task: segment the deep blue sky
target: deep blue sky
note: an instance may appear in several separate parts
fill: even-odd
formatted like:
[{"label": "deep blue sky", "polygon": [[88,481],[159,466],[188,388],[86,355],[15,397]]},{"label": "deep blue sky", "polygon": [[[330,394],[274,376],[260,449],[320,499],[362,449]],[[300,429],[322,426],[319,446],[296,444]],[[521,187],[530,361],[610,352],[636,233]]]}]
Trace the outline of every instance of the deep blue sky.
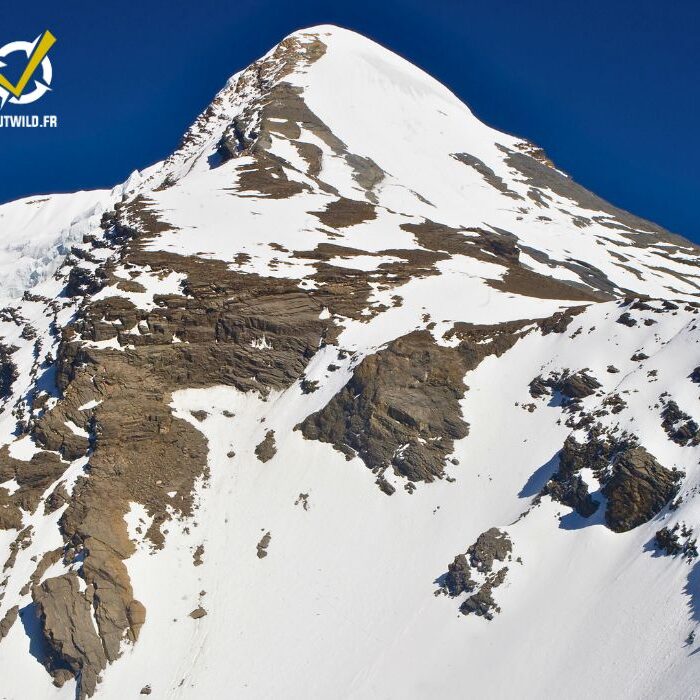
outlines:
[{"label": "deep blue sky", "polygon": [[132,171],[165,157],[176,145],[182,133],[232,73],[250,63],[294,29],[329,22],[360,31],[422,67],[451,88],[488,124],[527,138],[544,147],[558,165],[604,198],[700,242],[700,1],[691,0],[664,3],[657,0],[518,0],[485,1],[363,0],[145,0],[133,1],[3,2],[0,43],[32,38],[48,27],[59,39],[50,53],[55,72],[52,93],[28,108],[7,105],[1,114],[34,112],[58,114],[61,126],[54,130],[0,129],[0,202],[37,193],[113,186]]}]

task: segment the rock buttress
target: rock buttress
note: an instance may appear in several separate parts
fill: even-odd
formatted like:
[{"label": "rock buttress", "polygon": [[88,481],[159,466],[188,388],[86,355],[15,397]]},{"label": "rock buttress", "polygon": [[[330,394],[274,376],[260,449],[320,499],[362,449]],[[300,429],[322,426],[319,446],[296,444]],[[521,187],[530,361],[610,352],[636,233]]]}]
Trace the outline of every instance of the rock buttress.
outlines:
[{"label": "rock buttress", "polygon": [[298,427],[306,438],[330,443],[349,458],[358,455],[370,469],[381,472],[391,467],[395,473],[412,481],[431,481],[444,476],[445,459],[453,450],[454,441],[466,437],[469,428],[462,416],[459,402],[467,388],[464,382],[464,373],[477,366],[486,355],[503,353],[517,340],[519,323],[491,327],[459,324],[453,332],[461,341],[456,348],[438,345],[428,331],[416,331],[391,342],[386,348],[365,358],[356,368],[348,384],[321,410],[311,415]]},{"label": "rock buttress", "polygon": [[78,576],[72,573],[49,579],[40,585],[34,587],[33,596],[35,607],[47,645],[47,656],[45,664],[54,677],[56,683],[60,685],[71,675],[79,679],[79,689],[78,698],[90,697],[94,693],[100,672],[106,667],[107,659],[101,640],[94,628],[89,594],[81,592]]}]

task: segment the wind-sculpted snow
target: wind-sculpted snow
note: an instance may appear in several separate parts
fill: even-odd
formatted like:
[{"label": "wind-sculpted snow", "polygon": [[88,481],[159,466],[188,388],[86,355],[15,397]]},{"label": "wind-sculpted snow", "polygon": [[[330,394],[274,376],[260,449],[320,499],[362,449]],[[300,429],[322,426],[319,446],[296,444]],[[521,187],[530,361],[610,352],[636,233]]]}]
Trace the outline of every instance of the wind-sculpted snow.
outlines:
[{"label": "wind-sculpted snow", "polygon": [[0,205],[0,304],[21,296],[27,290],[46,280],[54,274],[74,244],[80,243],[98,227],[101,217],[124,195],[133,191],[143,178],[137,170],[126,182],[112,189],[32,197]]},{"label": "wind-sculpted snow", "polygon": [[696,534],[700,520],[698,375],[700,260],[696,246],[595,197],[558,170],[538,147],[485,126],[448,90],[409,63],[352,32],[325,26],[294,33],[227,83],[169,157],[108,192],[40,197],[0,206],[0,426],[0,650],[4,698],[249,697],[568,697],[692,697],[700,679],[694,659],[700,603]]},{"label": "wind-sculpted snow", "polygon": [[62,195],[40,196],[14,202],[0,206],[0,301],[5,302],[21,296],[25,290],[35,286],[53,274],[69,251],[72,244],[81,242],[84,235],[89,233],[98,224],[102,213],[112,206],[113,201],[108,192],[99,191]]}]

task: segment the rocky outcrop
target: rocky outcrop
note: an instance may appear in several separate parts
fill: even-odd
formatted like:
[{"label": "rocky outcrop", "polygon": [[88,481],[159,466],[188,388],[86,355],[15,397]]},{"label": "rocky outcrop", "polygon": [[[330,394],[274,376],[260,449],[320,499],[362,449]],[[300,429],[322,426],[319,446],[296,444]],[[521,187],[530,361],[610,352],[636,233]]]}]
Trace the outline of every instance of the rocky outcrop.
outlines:
[{"label": "rocky outcrop", "polygon": [[12,354],[19,349],[15,346],[10,346],[0,343],[0,402],[10,397],[13,384],[18,377],[18,370],[16,364],[12,359]]},{"label": "rocky outcrop", "polygon": [[62,685],[66,678],[66,670],[79,681],[78,698],[91,697],[95,690],[99,675],[106,665],[107,659],[101,640],[94,628],[90,598],[92,591],[81,592],[77,575],[72,573],[47,580],[39,586],[35,586],[32,594],[36,611],[48,648],[48,654],[44,662],[58,684]]},{"label": "rocky outcrop", "polygon": [[583,209],[602,213],[594,218],[598,223],[614,227],[632,240],[637,245],[655,245],[661,240],[676,245],[688,246],[688,241],[667,231],[659,226],[614,206],[582,187],[569,177],[527,152],[518,152],[503,146],[498,146],[506,157],[506,163],[520,173],[530,185],[541,193],[553,192],[561,197],[575,202]]},{"label": "rocky outcrop", "polygon": [[649,521],[663,509],[676,495],[683,474],[675,469],[667,470],[652,455],[639,445],[636,437],[628,434],[616,435],[611,431],[605,431],[597,424],[588,430],[587,440],[580,444],[572,435],[567,438],[560,453],[558,469],[544,488],[543,493],[570,507],[580,515],[587,518],[597,511],[599,503],[590,493],[580,474],[581,469],[589,469],[601,487],[601,492],[606,498],[605,523],[614,532],[625,532]]},{"label": "rocky outcrop", "polygon": [[83,563],[82,573],[86,583],[94,590],[93,599],[94,616],[107,659],[111,662],[118,658],[122,641],[136,642],[147,613],[142,603],[134,599],[133,591],[127,570],[119,553],[111,551],[108,545],[93,537],[86,537],[85,542],[86,556]]},{"label": "rocky outcrop", "polygon": [[308,511],[310,507],[309,499],[310,495],[309,493],[300,493],[298,497],[293,504],[296,506],[300,504],[304,511]]},{"label": "rocky outcrop", "polygon": [[505,182],[499,177],[482,161],[471,154],[467,153],[455,153],[451,156],[458,161],[472,168],[483,177],[487,183],[510,198],[522,201],[523,197],[509,188]]},{"label": "rocky outcrop", "polygon": [[593,441],[581,445],[572,437],[568,437],[559,455],[559,467],[545,487],[544,492],[555,500],[573,509],[580,515],[587,518],[595,513],[600,503],[591,496],[586,485],[578,472],[583,468],[604,469],[608,462],[608,451],[605,443]]},{"label": "rocky outcrop", "polygon": [[648,521],[657,514],[672,500],[679,490],[679,482],[683,474],[675,470],[669,470],[660,465],[654,457],[642,447],[637,446],[625,450],[619,454],[612,464],[612,472],[604,481],[602,492],[607,498],[606,523],[610,529],[616,532],[626,532]]},{"label": "rocky outcrop", "polygon": [[257,551],[257,558],[261,559],[265,558],[268,554],[267,550],[271,541],[271,532],[266,532],[258,543],[256,547]]},{"label": "rocky outcrop", "polygon": [[319,380],[309,380],[305,378],[300,381],[300,387],[302,394],[311,394],[319,389]]},{"label": "rocky outcrop", "polygon": [[3,572],[11,569],[15,564],[19,552],[29,547],[32,543],[34,529],[32,525],[30,525],[20,530],[14,540],[9,545],[10,554],[3,566]]},{"label": "rocky outcrop", "polygon": [[33,436],[36,442],[47,451],[58,452],[65,461],[72,461],[85,455],[90,447],[90,440],[86,428],[90,427],[85,414],[77,410],[71,410],[70,402],[64,402],[52,410],[46,412],[35,421],[33,427]]},{"label": "rocky outcrop", "polygon": [[386,349],[364,359],[355,370],[348,384],[320,411],[308,417],[300,426],[304,437],[330,443],[349,457],[357,455],[373,470],[391,469],[413,481],[430,481],[443,475],[445,456],[451,452],[454,440],[467,436],[468,429],[459,409],[459,400],[466,389],[463,380],[466,364],[462,355],[451,349],[438,346],[428,332],[416,332],[391,343]]},{"label": "rocky outcrop", "polygon": [[[450,255],[466,255],[485,262],[501,264],[506,268],[502,279],[486,280],[487,285],[504,292],[540,298],[591,301],[599,301],[608,296],[601,292],[596,292],[579,284],[561,281],[538,273],[520,263],[520,249],[515,234],[499,229],[471,228],[457,229],[425,218],[422,223],[413,223],[401,224],[402,229],[413,234],[420,245],[427,250]],[[570,314],[561,311],[558,318],[562,321]]]},{"label": "rocky outcrop", "polygon": [[675,556],[680,555],[689,560],[696,559],[698,555],[697,542],[697,538],[693,536],[693,530],[684,525],[677,523],[672,528],[664,527],[657,531],[655,535],[655,540],[656,546],[668,556]]},{"label": "rocky outcrop", "polygon": [[190,612],[189,617],[196,620],[200,619],[206,616],[207,612],[202,606],[198,606],[197,608]]},{"label": "rocky outcrop", "polygon": [[599,382],[585,370],[580,371],[572,374],[565,373],[555,384],[555,388],[568,398],[573,400],[585,398],[594,394],[601,386]]},{"label": "rocky outcrop", "polygon": [[329,203],[322,212],[312,212],[319,220],[323,224],[329,227],[337,229],[356,225],[376,218],[376,214],[374,206],[370,203],[341,197]]},{"label": "rocky outcrop", "polygon": [[274,457],[277,451],[275,440],[275,434],[273,430],[268,430],[264,439],[256,446],[255,453],[259,461],[265,463]]},{"label": "rocky outcrop", "polygon": [[494,572],[494,563],[510,561],[512,552],[512,543],[507,533],[495,528],[491,528],[480,535],[464,554],[458,554],[448,568],[447,574],[443,577],[440,591],[452,597],[468,594],[461,604],[459,610],[464,615],[474,614],[490,621],[500,610],[493,596],[493,591],[505,581],[508,571],[508,566],[498,567]]},{"label": "rocky outcrop", "polygon": [[201,566],[204,562],[203,557],[205,549],[203,544],[199,544],[196,548],[193,554],[193,566]]},{"label": "rocky outcrop", "polygon": [[574,318],[582,313],[586,310],[587,306],[575,306],[567,308],[563,311],[557,312],[547,319],[542,319],[538,321],[538,325],[543,335],[548,335],[552,333],[560,334],[566,332]]},{"label": "rocky outcrop", "polygon": [[[468,427],[461,415],[459,401],[466,390],[463,379],[465,372],[474,367],[488,354],[503,352],[517,340],[516,327],[492,329],[463,327],[452,331],[464,337],[456,348],[448,348],[437,345],[428,331],[417,331],[392,342],[383,350],[364,359],[356,368],[348,384],[320,411],[309,416],[299,427],[306,438],[330,443],[349,458],[358,455],[371,470],[382,471],[388,468],[411,481],[431,481],[444,475],[445,461],[455,441],[467,435]],[[491,342],[478,342],[483,338],[490,338]]]},{"label": "rocky outcrop", "polygon": [[[301,91],[283,80],[296,68],[313,63],[325,54],[326,45],[316,37],[304,42],[295,37],[289,37],[278,45],[271,55],[252,64],[239,76],[234,87],[234,92],[253,94],[257,99],[251,101],[246,111],[234,118],[219,142],[219,151],[224,161],[241,155],[263,153],[269,148],[273,133],[281,133],[291,137],[300,138],[299,122],[308,123],[318,131],[323,131],[324,125],[308,109],[300,95]],[[204,121],[210,115],[204,113]]]},{"label": "rocky outcrop", "polygon": [[689,415],[682,411],[674,400],[670,400],[666,404],[661,414],[662,418],[662,426],[668,436],[669,439],[681,446],[695,446],[700,444],[700,427]]},{"label": "rocky outcrop", "polygon": [[70,297],[80,297],[95,294],[101,290],[105,285],[105,278],[101,273],[95,274],[89,269],[79,265],[75,265],[70,271],[65,289],[66,295]]},{"label": "rocky outcrop", "polygon": [[9,530],[14,529],[19,530],[22,528],[23,520],[22,512],[13,495],[5,487],[0,487],[0,530]]},{"label": "rocky outcrop", "polygon": [[64,551],[61,547],[44,553],[38,560],[36,567],[29,580],[21,590],[20,595],[26,595],[30,591],[32,587],[40,582],[44,575],[51,566],[57,563],[63,558]]},{"label": "rocky outcrop", "polygon": [[19,607],[16,605],[7,609],[4,615],[0,621],[0,642],[8,635],[10,630],[16,621],[17,620]]},{"label": "rocky outcrop", "polygon": [[624,325],[628,327],[633,327],[637,325],[637,322],[635,318],[633,318],[629,312],[625,312],[617,319],[617,323]]},{"label": "rocky outcrop", "polygon": [[493,619],[494,614],[501,613],[501,608],[497,605],[493,595],[493,590],[499,586],[505,581],[508,571],[508,567],[502,567],[496,573],[489,577],[483,585],[474,593],[467,598],[460,606],[460,612],[464,615],[474,614],[489,620]]},{"label": "rocky outcrop", "polygon": [[466,554],[458,554],[453,561],[448,567],[448,572],[444,580],[444,585],[450,596],[456,597],[463,593],[472,591],[477,584],[471,577],[471,569]]},{"label": "rocky outcrop", "polygon": [[[311,65],[325,55],[326,45],[317,37],[309,37],[304,41],[290,37],[278,45],[271,55],[255,63],[242,73],[235,86],[235,92],[250,92],[256,96],[240,114],[235,117],[219,142],[218,150],[223,162],[242,156],[252,157],[252,161],[238,167],[238,191],[256,193],[272,198],[287,198],[311,189],[308,185],[289,178],[286,169],[297,169],[288,162],[270,152],[273,138],[286,138],[306,164],[305,173],[321,190],[338,195],[336,188],[320,179],[323,151],[314,141],[318,139],[350,167],[354,181],[364,190],[367,201],[376,202],[374,190],[385,177],[383,170],[370,158],[352,152],[306,104],[302,89],[284,80],[295,68]],[[336,213],[343,219],[346,214],[340,212],[348,201],[342,197],[332,204],[335,211],[326,210],[328,219],[336,222]],[[319,216],[326,225],[345,227],[351,223],[331,223]],[[356,203],[365,207],[365,201]],[[357,214],[350,214],[351,220]]]},{"label": "rocky outcrop", "polygon": [[44,502],[44,514],[47,515],[54,512],[67,503],[70,497],[64,482],[60,482],[46,498]]},{"label": "rocky outcrop", "polygon": [[558,391],[567,402],[574,402],[592,395],[602,386],[599,381],[589,374],[589,370],[585,369],[574,372],[565,369],[562,373],[552,372],[548,378],[538,376],[529,383],[530,393],[533,398],[539,398],[554,391]]},{"label": "rocky outcrop", "polygon": [[618,393],[611,393],[604,398],[602,405],[605,409],[609,409],[610,413],[614,415],[622,412],[627,406],[627,404]]},{"label": "rocky outcrop", "polygon": [[508,558],[512,551],[512,542],[506,533],[496,528],[491,528],[478,536],[476,541],[467,551],[470,560],[470,564],[482,573],[487,573],[491,572],[495,561],[503,562]]},{"label": "rocky outcrop", "polygon": [[298,426],[305,438],[328,442],[350,459],[356,455],[378,475],[388,469],[412,482],[433,480],[444,476],[446,457],[452,452],[454,441],[467,436],[468,426],[462,417],[459,402],[466,389],[463,379],[465,373],[477,366],[486,356],[502,354],[516,342],[525,323],[517,322],[498,326],[476,326],[456,323],[448,335],[458,341],[456,348],[438,345],[428,331],[416,331],[391,342],[386,348],[365,358],[355,369],[349,382],[323,409],[311,415]]},{"label": "rocky outcrop", "polygon": [[19,486],[11,495],[6,489],[0,488],[0,529],[20,528],[21,518],[17,518],[18,509],[23,509],[31,513],[35,511],[45,490],[59,477],[63,474],[67,466],[56,453],[44,451],[38,451],[27,461],[11,458],[7,447],[1,447],[0,452],[0,483],[13,479]]}]

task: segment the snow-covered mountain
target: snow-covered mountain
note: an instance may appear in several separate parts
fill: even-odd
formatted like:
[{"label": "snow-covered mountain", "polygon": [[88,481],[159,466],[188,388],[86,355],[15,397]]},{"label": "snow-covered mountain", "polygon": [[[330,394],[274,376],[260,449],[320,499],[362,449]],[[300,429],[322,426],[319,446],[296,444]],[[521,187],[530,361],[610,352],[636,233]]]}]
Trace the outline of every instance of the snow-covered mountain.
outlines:
[{"label": "snow-covered mountain", "polygon": [[695,633],[700,617],[700,577],[695,539],[700,517],[700,406],[700,250],[691,243],[603,201],[560,172],[535,145],[484,126],[447,88],[397,56],[353,32],[325,25],[294,33],[226,84],[170,157],[110,191],[33,198],[0,206],[0,454],[0,545],[6,561],[0,583],[0,662],[2,698],[257,698],[686,698],[699,696]]}]

